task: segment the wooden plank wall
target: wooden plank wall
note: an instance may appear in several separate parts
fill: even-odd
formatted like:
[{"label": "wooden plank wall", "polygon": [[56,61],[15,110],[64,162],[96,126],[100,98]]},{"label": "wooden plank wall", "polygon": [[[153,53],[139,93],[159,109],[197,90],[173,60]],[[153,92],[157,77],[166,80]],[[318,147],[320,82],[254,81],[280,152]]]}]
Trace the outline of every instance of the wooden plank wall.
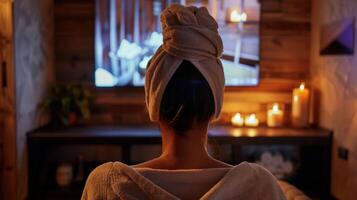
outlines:
[{"label": "wooden plank wall", "polygon": [[[234,94],[239,92],[268,93],[272,92],[277,95],[268,95],[270,99],[261,100],[258,106],[260,109],[265,108],[265,104],[285,97],[283,101],[289,103],[291,90],[292,88],[297,86],[301,81],[307,81],[309,76],[310,62],[310,26],[311,0],[261,0],[261,55],[260,84],[256,87],[246,87],[228,88],[227,91]],[[94,0],[55,0],[55,62],[56,78],[59,83],[74,82],[80,82],[93,87],[94,57],[94,27],[95,7]],[[116,115],[126,110],[129,114],[138,109],[132,102],[127,100],[127,96],[137,96],[142,97],[143,93],[143,89],[132,89],[128,90],[115,88],[116,89],[93,89],[98,98],[95,111],[98,113],[112,112],[111,118],[117,118],[119,121],[125,118]],[[139,102],[140,106],[144,106],[143,102]]]},{"label": "wooden plank wall", "polygon": [[15,108],[15,88],[13,58],[13,21],[12,8],[13,4],[11,0],[0,0],[0,65],[1,69],[0,76],[0,139],[0,199],[12,200],[16,200],[16,169],[17,171],[16,162],[16,139]]},{"label": "wooden plank wall", "polygon": [[89,85],[92,84],[94,72],[94,34],[95,4],[94,0],[56,0],[55,4],[55,66],[56,80],[59,82],[63,82],[74,81],[84,83]]}]

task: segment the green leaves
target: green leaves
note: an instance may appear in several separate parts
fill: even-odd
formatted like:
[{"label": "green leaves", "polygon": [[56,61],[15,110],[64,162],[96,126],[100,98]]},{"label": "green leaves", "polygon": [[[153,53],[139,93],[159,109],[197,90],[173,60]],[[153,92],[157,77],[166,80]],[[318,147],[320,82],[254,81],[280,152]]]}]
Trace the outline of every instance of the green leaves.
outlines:
[{"label": "green leaves", "polygon": [[42,112],[47,112],[51,115],[51,120],[58,120],[65,125],[68,125],[69,121],[68,119],[70,116],[73,117],[73,115],[78,118],[82,118],[86,119],[90,118],[91,114],[90,109],[91,100],[93,99],[92,95],[89,90],[85,88],[79,84],[68,84],[64,85],[58,85],[51,88],[48,93],[39,106],[39,110]]}]

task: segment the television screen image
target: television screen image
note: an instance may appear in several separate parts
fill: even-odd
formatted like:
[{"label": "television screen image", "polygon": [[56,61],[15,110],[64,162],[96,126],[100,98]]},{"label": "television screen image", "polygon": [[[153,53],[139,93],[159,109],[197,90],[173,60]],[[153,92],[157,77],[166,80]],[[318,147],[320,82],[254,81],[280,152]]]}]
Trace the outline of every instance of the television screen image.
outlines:
[{"label": "television screen image", "polygon": [[205,6],[216,20],[219,26],[219,32],[223,40],[224,50],[221,59],[225,74],[226,86],[253,86],[258,84],[259,78],[259,35],[260,5],[259,0],[96,0],[95,33],[95,85],[98,87],[130,87],[143,86],[145,81],[145,76],[146,66],[148,62],[163,41],[160,19],[160,15],[163,9],[172,3],[176,3],[188,6]]}]

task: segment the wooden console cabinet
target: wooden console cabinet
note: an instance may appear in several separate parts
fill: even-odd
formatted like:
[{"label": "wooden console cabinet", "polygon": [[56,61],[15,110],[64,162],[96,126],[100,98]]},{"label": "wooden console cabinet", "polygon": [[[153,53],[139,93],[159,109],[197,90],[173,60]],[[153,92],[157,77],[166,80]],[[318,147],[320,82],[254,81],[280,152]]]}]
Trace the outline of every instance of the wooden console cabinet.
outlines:
[{"label": "wooden console cabinet", "polygon": [[[29,162],[29,199],[79,199],[85,179],[82,182],[66,188],[59,188],[55,183],[55,170],[59,163],[64,162],[76,163],[75,158],[82,153],[89,157],[96,153],[106,158],[100,160],[81,163],[86,167],[86,176],[93,167],[107,161],[118,160],[128,164],[134,164],[132,151],[133,147],[149,145],[161,145],[160,131],[154,127],[107,127],[79,127],[56,131],[38,130],[28,134]],[[317,128],[303,129],[281,128],[277,129],[267,128],[238,128],[226,126],[217,126],[209,129],[209,142],[229,155],[225,161],[234,164],[246,161],[254,162],[261,158],[259,153],[270,152],[265,154],[274,156],[276,152],[281,152],[283,156],[275,158],[279,161],[289,157],[292,151],[291,162],[297,166],[292,177],[285,179],[305,192],[310,196],[328,200],[330,192],[330,161],[332,132]],[[114,153],[105,153],[104,148],[114,149]],[[121,152],[119,157],[116,152]]]}]

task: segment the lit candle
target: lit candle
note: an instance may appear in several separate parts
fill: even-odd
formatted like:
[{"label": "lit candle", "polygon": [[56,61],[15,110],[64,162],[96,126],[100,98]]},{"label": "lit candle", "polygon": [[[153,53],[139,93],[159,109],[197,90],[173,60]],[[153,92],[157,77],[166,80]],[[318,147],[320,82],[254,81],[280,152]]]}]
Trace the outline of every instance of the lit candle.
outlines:
[{"label": "lit candle", "polygon": [[284,114],[282,109],[280,107],[279,109],[279,104],[275,103],[274,103],[271,109],[268,110],[267,117],[267,123],[268,127],[279,127],[283,125],[283,116]]},{"label": "lit candle", "polygon": [[305,87],[304,83],[301,83],[300,87],[293,90],[293,94],[292,111],[292,125],[296,127],[307,127],[309,122],[309,90],[305,88]]},{"label": "lit candle", "polygon": [[247,21],[247,14],[245,12],[241,12],[241,13],[236,10],[233,10],[230,14],[230,21],[233,22],[237,23],[238,22],[243,22]]},{"label": "lit candle", "polygon": [[236,113],[232,118],[231,121],[232,125],[238,126],[242,127],[240,126],[243,126],[244,122],[243,118],[240,113]]},{"label": "lit candle", "polygon": [[257,127],[259,125],[259,121],[256,116],[255,114],[250,114],[250,115],[245,117],[245,125],[249,127]]}]

